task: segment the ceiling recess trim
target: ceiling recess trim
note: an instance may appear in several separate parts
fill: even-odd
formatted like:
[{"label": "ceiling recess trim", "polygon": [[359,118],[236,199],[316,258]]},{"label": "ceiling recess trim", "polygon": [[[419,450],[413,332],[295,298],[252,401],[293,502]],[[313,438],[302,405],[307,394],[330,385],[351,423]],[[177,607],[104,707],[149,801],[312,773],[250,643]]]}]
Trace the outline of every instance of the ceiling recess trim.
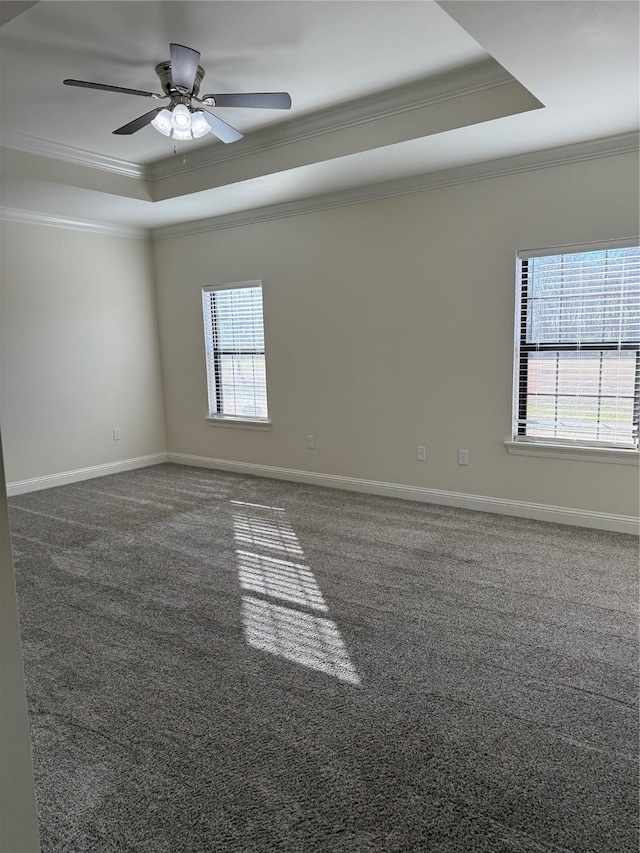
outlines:
[{"label": "ceiling recess trim", "polygon": [[144,165],[9,131],[0,133],[0,145],[49,158],[143,180],[155,181],[211,166],[344,129],[515,82],[513,77],[493,59],[489,58],[451,71],[378,93],[374,93],[268,128],[257,131],[232,147],[216,143],[190,150],[185,148],[180,153],[188,158],[188,166],[182,165],[182,157],[176,158],[174,154]]},{"label": "ceiling recess trim", "polygon": [[269,128],[257,131],[233,146],[225,146],[218,143],[183,152],[188,158],[188,166],[176,165],[176,158],[172,156],[146,165],[145,177],[151,181],[180,175],[297,142],[418,109],[478,92],[518,82],[493,59],[486,59],[458,69],[381,92],[375,93]]},{"label": "ceiling recess trim", "polygon": [[404,195],[502,176],[627,153],[634,153],[640,151],[640,138],[637,132],[533,152],[380,183],[211,218],[154,228],[150,232],[153,240],[157,240],[209,232],[276,219]]},{"label": "ceiling recess trim", "polygon": [[0,146],[25,152],[79,165],[98,169],[134,178],[144,179],[145,175],[144,167],[135,163],[106,156],[62,144],[41,139],[23,134],[6,131],[0,134]]},{"label": "ceiling recess trim", "polygon": [[381,183],[207,219],[192,221],[148,229],[142,227],[84,220],[13,208],[0,208],[0,219],[18,222],[45,225],[108,235],[157,240],[202,233],[282,218],[425,191],[470,182],[627,153],[637,153],[640,149],[640,138],[637,132],[626,134],[493,160]]},{"label": "ceiling recess trim", "polygon": [[144,239],[149,239],[151,230],[141,227],[75,219],[67,217],[48,214],[40,212],[5,207],[0,209],[0,219],[9,221],[32,224],[37,224],[106,235]]}]

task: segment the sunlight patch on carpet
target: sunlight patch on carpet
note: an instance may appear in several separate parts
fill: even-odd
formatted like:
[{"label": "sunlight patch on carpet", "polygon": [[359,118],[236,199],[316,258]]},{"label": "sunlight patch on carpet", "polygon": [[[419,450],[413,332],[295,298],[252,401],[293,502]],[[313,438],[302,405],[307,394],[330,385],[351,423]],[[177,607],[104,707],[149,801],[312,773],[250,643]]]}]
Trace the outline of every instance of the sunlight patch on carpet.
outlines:
[{"label": "sunlight patch on carpet", "polygon": [[[248,643],[255,648],[330,675],[352,684],[360,684],[360,680],[352,664],[336,623],[325,615],[329,610],[312,570],[306,563],[304,552],[293,529],[280,508],[231,501],[234,506],[234,535],[237,543],[236,556],[240,585],[248,593],[242,600],[244,632]],[[295,557],[295,562],[284,557]]]},{"label": "sunlight patch on carpet", "polygon": [[294,662],[325,673],[352,684],[360,683],[336,625],[331,619],[285,607],[263,599],[243,596],[243,620],[247,641],[254,647]]},{"label": "sunlight patch on carpet", "polygon": [[240,582],[243,589],[252,592],[257,592],[270,597],[288,601],[321,611],[328,610],[313,574],[306,565],[241,550],[236,550]]},{"label": "sunlight patch on carpet", "polygon": [[256,514],[245,511],[239,511],[234,514],[234,533],[236,540],[239,544],[282,552],[295,556],[303,556],[303,552],[294,533],[286,522],[281,517],[269,518],[263,518]]}]

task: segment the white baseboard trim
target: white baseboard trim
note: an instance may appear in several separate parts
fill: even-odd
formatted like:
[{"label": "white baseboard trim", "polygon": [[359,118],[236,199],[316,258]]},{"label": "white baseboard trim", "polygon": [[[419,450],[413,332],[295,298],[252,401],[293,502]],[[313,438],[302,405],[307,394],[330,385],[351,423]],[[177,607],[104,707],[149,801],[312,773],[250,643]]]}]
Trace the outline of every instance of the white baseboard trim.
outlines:
[{"label": "white baseboard trim", "polygon": [[513,500],[488,497],[427,488],[277,467],[169,452],[166,459],[170,463],[243,473],[346,490],[500,514],[552,522],[639,535],[640,530],[640,518]]},{"label": "white baseboard trim", "polygon": [[167,462],[167,453],[163,452],[116,462],[103,464],[75,470],[8,483],[6,491],[8,496],[12,496],[34,491],[73,483],[89,479]]}]

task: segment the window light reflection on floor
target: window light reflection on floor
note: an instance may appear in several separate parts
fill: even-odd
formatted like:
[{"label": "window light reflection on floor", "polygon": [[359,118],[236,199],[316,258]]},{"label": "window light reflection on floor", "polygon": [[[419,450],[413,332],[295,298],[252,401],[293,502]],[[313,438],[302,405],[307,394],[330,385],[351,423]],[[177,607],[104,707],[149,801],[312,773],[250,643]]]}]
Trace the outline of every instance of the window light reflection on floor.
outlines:
[{"label": "window light reflection on floor", "polygon": [[236,500],[230,500],[231,504],[237,506],[242,506],[260,509],[264,509],[276,512],[285,512],[284,508],[273,507],[271,506],[252,503],[245,502]]},{"label": "window light reflection on floor", "polygon": [[291,661],[325,673],[352,684],[360,684],[359,679],[352,665],[336,624],[326,617],[294,610],[263,599],[243,596],[243,619],[246,636],[250,645]]},{"label": "window light reflection on floor", "polygon": [[[350,684],[359,685],[360,680],[352,664],[336,623],[327,617],[328,608],[312,571],[305,563],[304,553],[296,535],[286,518],[284,509],[232,500],[234,507],[234,536],[240,548],[235,550],[241,587],[249,594],[243,596],[243,623],[247,642],[255,648],[330,675]],[[286,606],[285,601],[295,606]]]},{"label": "window light reflection on floor", "polygon": [[245,512],[236,512],[234,516],[234,533],[236,541],[240,544],[269,549],[297,556],[303,556],[303,552],[293,531],[281,518],[269,519],[264,519]]},{"label": "window light reflection on floor", "polygon": [[236,550],[241,588],[249,591],[307,606],[311,609],[324,611],[328,609],[312,572],[305,565],[241,550]]}]

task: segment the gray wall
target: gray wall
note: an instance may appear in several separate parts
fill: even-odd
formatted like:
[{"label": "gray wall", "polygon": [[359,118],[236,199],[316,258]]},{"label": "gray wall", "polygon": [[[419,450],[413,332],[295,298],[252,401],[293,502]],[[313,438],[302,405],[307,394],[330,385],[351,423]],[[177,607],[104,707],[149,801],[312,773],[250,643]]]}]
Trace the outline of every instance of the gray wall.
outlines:
[{"label": "gray wall", "polygon": [[[151,248],[148,240],[89,233],[35,224],[3,222],[1,264],[0,410],[4,438],[7,481],[11,483],[163,452],[166,448],[158,335]],[[121,428],[121,441],[113,441],[113,427]]]},{"label": "gray wall", "polygon": [[[510,456],[503,443],[511,435],[516,251],[638,235],[638,163],[635,153],[543,169],[305,215],[154,242],[169,452],[423,487],[489,497],[629,516],[638,515],[638,467],[587,461]],[[208,426],[200,286],[253,279],[263,279],[269,404],[273,425],[269,433]],[[457,449],[469,449],[470,466],[457,465]],[[416,445],[427,445],[427,463],[416,463]],[[305,435],[315,435],[316,449],[305,448]],[[189,258],[189,276],[183,276],[183,258]]]}]

